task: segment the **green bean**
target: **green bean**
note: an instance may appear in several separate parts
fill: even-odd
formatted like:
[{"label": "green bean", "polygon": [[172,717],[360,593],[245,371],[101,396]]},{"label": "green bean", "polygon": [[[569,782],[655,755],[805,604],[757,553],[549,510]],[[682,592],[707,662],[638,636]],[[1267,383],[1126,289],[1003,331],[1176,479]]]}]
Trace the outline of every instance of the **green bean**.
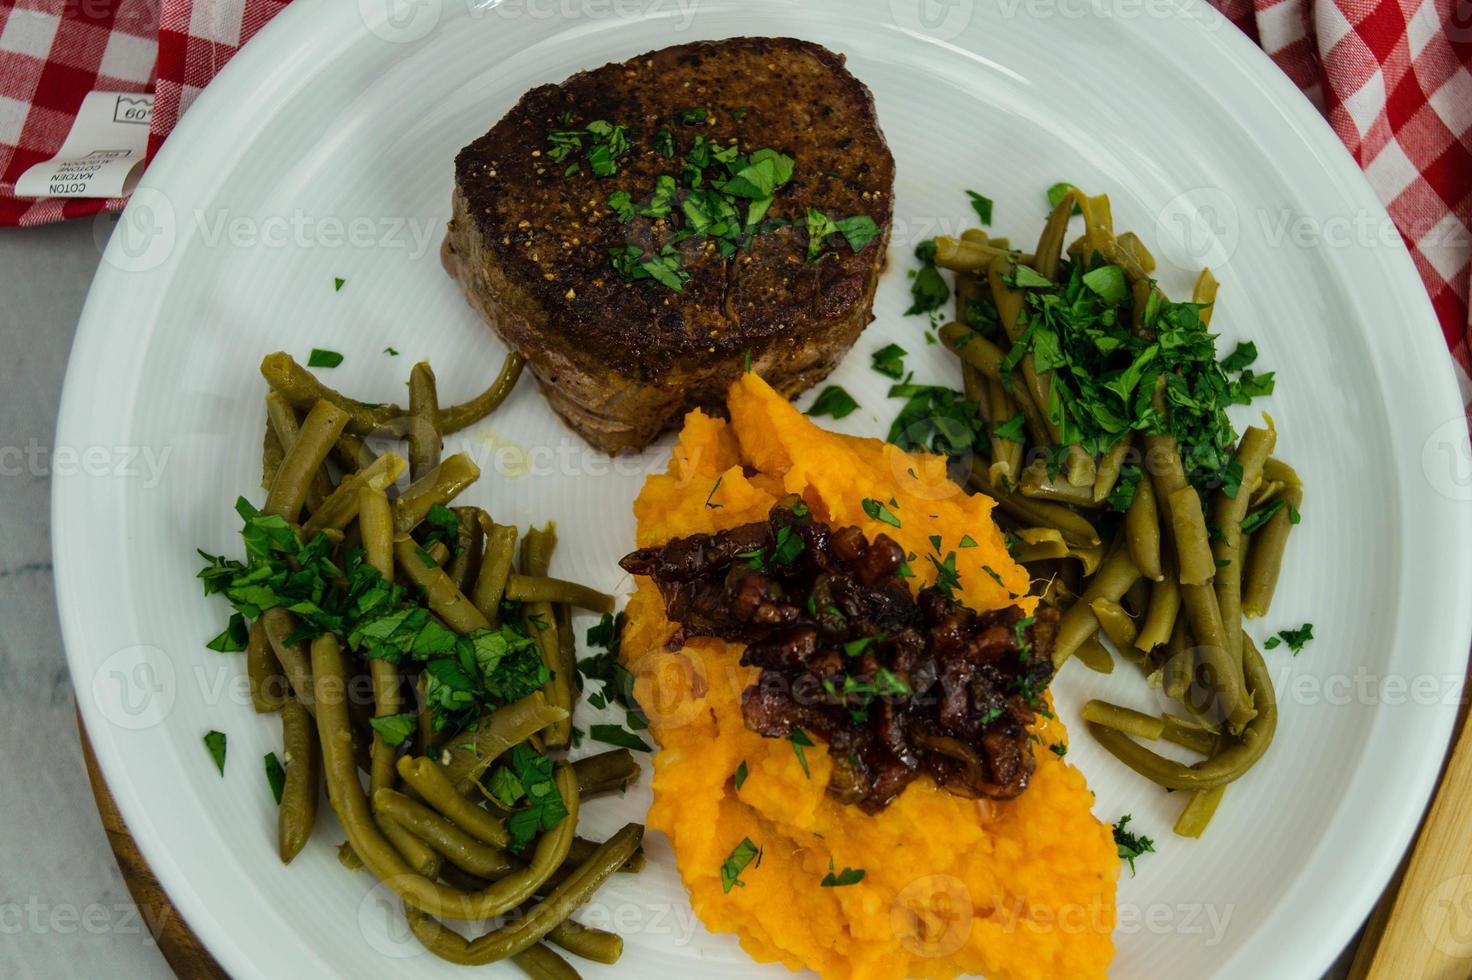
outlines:
[{"label": "green bean", "polygon": [[1020,491],[1024,496],[1089,509],[1103,507],[1102,503],[1094,498],[1090,487],[1078,486],[1066,479],[1053,479],[1049,476],[1046,464],[1039,462],[1028,466],[1022,471]]},{"label": "green bean", "polygon": [[301,529],[303,538],[309,540],[319,532],[329,529],[343,530],[357,517],[360,492],[365,488],[383,491],[394,485],[403,471],[405,465],[403,457],[389,451],[358,471],[344,476],[337,486],[312,513]]},{"label": "green bean", "polygon": [[1075,650],[1073,657],[1090,669],[1098,673],[1109,674],[1113,672],[1114,664],[1113,658],[1105,647],[1098,641],[1097,637],[1091,636],[1082,642]]},{"label": "green bean", "polygon": [[310,837],[315,823],[321,778],[321,761],[312,719],[302,704],[295,699],[288,699],[282,708],[284,782],[278,813],[278,845],[281,861],[288,865],[303,848]]},{"label": "green bean", "polygon": [[992,262],[998,259],[1009,259],[1011,254],[1007,251],[978,241],[959,239],[949,236],[937,236],[935,240],[935,263],[938,267],[954,271],[974,273],[984,273]]},{"label": "green bean", "polygon": [[418,751],[428,755],[437,743],[436,736],[433,724],[433,715],[428,698],[426,673],[421,672],[415,680],[416,710],[416,736]]},{"label": "green bean", "polygon": [[[510,845],[510,837],[502,821],[468,799],[456,789],[455,785],[442,767],[428,758],[405,756],[398,760],[397,771],[407,784],[433,808],[468,834],[481,842],[503,849]],[[579,777],[580,796],[587,795],[580,790],[582,781]]]},{"label": "green bean", "polygon": [[311,485],[312,478],[322,464],[348,418],[347,414],[326,401],[319,401],[312,408],[303,423],[297,439],[287,450],[266,498],[264,513],[280,515],[292,523],[297,521]]},{"label": "green bean", "polygon": [[247,676],[253,708],[258,713],[268,713],[280,710],[286,701],[285,680],[282,668],[266,635],[264,622],[259,618],[250,625],[246,654]]},{"label": "green bean", "polygon": [[1023,563],[1062,558],[1069,554],[1069,547],[1060,531],[1055,528],[1038,527],[1040,528],[1020,528],[1013,533],[1019,542],[1014,549],[1016,559]]},{"label": "green bean", "polygon": [[[358,520],[366,563],[377,570],[385,583],[392,583],[394,576],[392,518],[391,507],[383,490],[365,486],[359,491]],[[402,709],[400,673],[394,664],[384,658],[369,658],[368,663],[374,694],[375,716],[382,717],[398,714]],[[394,783],[396,747],[389,744],[375,730],[371,747],[370,792],[392,787]]]},{"label": "green bean", "polygon": [[442,569],[434,565],[427,566],[421,556],[421,550],[411,538],[404,538],[395,542],[395,554],[399,567],[407,578],[426,593],[426,603],[451,629],[462,634],[489,627],[488,621],[453,583]]},{"label": "green bean", "polygon": [[1242,612],[1243,537],[1241,525],[1246,516],[1251,492],[1261,479],[1262,469],[1275,444],[1276,434],[1271,430],[1249,427],[1240,438],[1235,459],[1241,467],[1241,477],[1235,497],[1229,497],[1224,490],[1217,495],[1213,510],[1213,521],[1221,531],[1219,538],[1214,542],[1212,552],[1216,567],[1215,589],[1229,648],[1237,660],[1241,660]]},{"label": "green bean", "polygon": [[356,873],[365,870],[365,865],[353,849],[349,842],[345,841],[337,847],[338,862],[350,872]]},{"label": "green bean", "polygon": [[1087,722],[1138,737],[1154,740],[1159,739],[1165,726],[1160,718],[1136,710],[1091,698],[1083,707],[1080,715]]},{"label": "green bean", "polygon": [[424,945],[437,955],[452,962],[468,965],[482,965],[517,954],[541,940],[554,926],[565,920],[597,890],[638,847],[642,836],[642,826],[628,823],[599,848],[597,852],[571,876],[523,916],[471,941],[427,917],[417,909],[405,909],[411,929]]},{"label": "green bean", "polygon": [[1081,573],[1085,578],[1094,574],[1105,555],[1105,548],[1101,545],[1086,548],[1078,547],[1070,548],[1067,557],[1078,560],[1081,565]]},{"label": "green bean", "polygon": [[1055,667],[1061,667],[1083,641],[1097,633],[1100,625],[1089,605],[1097,599],[1106,598],[1117,602],[1140,575],[1125,547],[1116,546],[1091,579],[1079,601],[1063,615],[1058,631],[1054,654]]},{"label": "green bean", "polygon": [[[958,272],[954,274],[953,292],[955,299],[954,311],[955,320],[961,323],[967,323],[967,302],[976,302],[988,298],[979,278],[974,273]],[[961,235],[962,241],[974,241],[988,245],[988,240],[983,232],[979,237],[967,231]]]},{"label": "green bean", "polygon": [[361,437],[346,430],[340,436],[333,449],[333,454],[342,470],[346,473],[355,472],[370,465],[376,457]]},{"label": "green bean", "polygon": [[615,603],[612,596],[583,585],[559,579],[533,575],[510,574],[505,587],[505,598],[517,601],[566,603],[595,612],[603,613],[612,612]]},{"label": "green bean", "polygon": [[542,943],[537,943],[511,957],[514,964],[532,980],[580,980],[580,974],[556,953]]},{"label": "green bean", "polygon": [[[575,776],[567,765],[558,763],[553,778],[568,815],[538,840],[530,864],[476,893],[464,893],[414,873],[375,825],[364,790],[352,765],[352,736],[343,697],[330,695],[335,687],[340,692],[344,681],[342,652],[335,636],[327,634],[312,641],[312,666],[319,708],[317,720],[330,801],[354,849],[369,870],[417,912],[452,919],[488,919],[505,913],[528,899],[565,858],[576,824],[579,803]],[[494,712],[490,725],[508,708]]]},{"label": "green bean", "polygon": [[616,790],[621,791],[637,780],[642,770],[638,762],[629,750],[620,748],[586,757],[573,763],[573,768],[578,780],[580,795],[585,798]]},{"label": "green bean", "polygon": [[1195,656],[1192,650],[1189,630],[1185,618],[1178,618],[1164,649],[1163,662],[1160,670],[1162,691],[1169,698],[1184,701],[1192,682],[1195,664]]},{"label": "green bean", "polygon": [[971,365],[963,360],[961,363],[963,392],[967,400],[977,405],[979,414],[989,417],[990,404],[989,399],[990,381]]},{"label": "green bean", "polygon": [[264,490],[269,488],[279,468],[284,452],[279,438],[269,424],[269,419],[264,429],[262,444],[262,473],[261,486]]},{"label": "green bean", "polygon": [[[1192,303],[1204,307],[1198,314],[1203,327],[1209,326],[1219,285],[1217,281],[1209,268],[1203,268],[1199,274],[1193,288]],[[1139,247],[1143,249],[1143,242]]]},{"label": "green bean", "polygon": [[437,879],[443,871],[444,859],[424,841],[388,815],[375,815],[374,820],[378,829],[386,840],[413,872],[431,880]]},{"label": "green bean", "polygon": [[483,524],[480,517],[484,512],[478,506],[452,508],[457,517],[457,535],[456,548],[452,559],[445,570],[456,587],[469,597],[478,573],[482,557],[484,542]]},{"label": "green bean", "polygon": [[499,624],[500,606],[514,561],[518,534],[516,527],[490,523],[488,517],[483,524],[485,535],[485,547],[480,568],[473,589],[473,601],[475,605],[492,625]]},{"label": "green bean", "polygon": [[446,749],[447,758],[441,761],[447,775],[461,793],[468,793],[480,777],[498,757],[513,746],[566,717],[567,711],[548,704],[540,691],[509,705],[499,708],[480,724],[476,731],[466,739]]},{"label": "green bean", "polygon": [[1133,618],[1141,621],[1146,613],[1150,597],[1150,593],[1154,583],[1142,577],[1134,583],[1126,593],[1122,601],[1123,605]]},{"label": "green bean", "polygon": [[1212,818],[1227,787],[1223,784],[1205,789],[1192,791],[1173,828],[1173,832],[1180,836],[1194,839],[1200,837]]},{"label": "green bean", "polygon": [[1244,664],[1256,714],[1241,732],[1212,757],[1190,767],[1162,756],[1136,743],[1126,735],[1095,725],[1090,725],[1090,730],[1106,749],[1131,768],[1167,789],[1198,790],[1230,783],[1245,773],[1264,753],[1276,731],[1277,707],[1267,667],[1250,637],[1244,637]]},{"label": "green bean", "polygon": [[[1004,278],[1015,273],[1016,263],[1005,253],[990,264],[987,270],[988,280],[1004,331],[1013,344],[1019,343],[1023,333],[1021,318],[1024,301],[1022,292],[1007,283]],[[1050,377],[1037,372],[1032,353],[1025,353],[1021,361],[1022,376],[1025,382],[1024,391],[1017,397],[1031,397],[1043,419],[1051,444],[1059,441],[1058,421],[1049,416]]]},{"label": "green bean", "polygon": [[[988,428],[988,432],[992,461],[990,469],[995,482],[1016,481],[1021,469],[1023,446],[1021,442],[998,435],[996,429],[1018,415],[1018,409],[1014,398],[1004,385],[979,377],[990,409],[991,423]],[[970,366],[963,364],[963,368]]]},{"label": "green bean", "polygon": [[527,631],[535,640],[542,660],[551,675],[542,690],[550,704],[567,712],[567,717],[547,727],[543,733],[547,746],[553,748],[564,748],[571,742],[571,714],[574,702],[573,678],[563,664],[553,607],[549,602],[528,602],[523,608]]},{"label": "green bean", "polygon": [[357,434],[366,435],[402,416],[403,410],[397,405],[370,405],[346,397],[318,381],[312,373],[300,365],[284,352],[277,352],[264,357],[260,369],[271,388],[280,394],[295,410],[304,411],[319,401],[328,401],[349,415],[347,429]]},{"label": "green bean", "polygon": [[292,691],[309,712],[314,712],[313,689],[308,652],[305,643],[300,642],[289,644],[285,641],[297,630],[296,618],[283,607],[275,607],[264,612],[261,618],[267,638],[280,664]]},{"label": "green bean", "polygon": [[[423,554],[433,566],[443,569],[450,559],[450,548],[442,541],[437,541],[422,550]],[[421,562],[425,561],[421,557]],[[430,567],[427,563],[425,567]]]},{"label": "green bean", "polygon": [[1080,196],[1076,190],[1070,188],[1053,208],[1041,232],[1032,266],[1043,277],[1050,280],[1056,279],[1067,226]]},{"label": "green bean", "polygon": [[1096,472],[1092,493],[1094,501],[1102,503],[1106,501],[1116,486],[1126,458],[1132,446],[1131,439],[1125,438],[1112,447],[1101,457]]},{"label": "green bean", "polygon": [[1148,274],[1155,270],[1156,264],[1154,257],[1135,233],[1131,231],[1127,231],[1118,235],[1116,240],[1120,248],[1133,255],[1142,270]]},{"label": "green bean", "polygon": [[373,794],[372,803],[376,815],[386,815],[430,846],[446,860],[471,874],[495,881],[520,868],[520,863],[512,860],[500,849],[477,839],[453,822],[427,807],[392,789],[382,789]]},{"label": "green bean", "polygon": [[1131,554],[1144,577],[1154,582],[1160,582],[1164,577],[1161,555],[1161,539],[1159,517],[1152,480],[1147,476],[1137,482],[1134,497],[1125,515],[1125,534]]},{"label": "green bean", "polygon": [[1170,714],[1162,716],[1163,726],[1161,737],[1166,740],[1190,749],[1204,756],[1212,755],[1218,743],[1218,736],[1210,730],[1201,726],[1195,722]]},{"label": "green bean", "polygon": [[434,373],[427,362],[421,361],[411,369],[409,380],[408,442],[411,479],[418,480],[439,465],[442,445],[438,400]]},{"label": "green bean", "polygon": [[1150,595],[1149,605],[1142,625],[1134,642],[1138,649],[1147,653],[1168,641],[1176,623],[1180,607],[1180,586],[1174,575],[1168,575],[1153,584]]},{"label": "green bean", "polygon": [[1179,579],[1183,587],[1206,586],[1210,584],[1216,571],[1203,509],[1199,495],[1193,486],[1185,486],[1170,494],[1170,509],[1176,551]]},{"label": "green bean", "polygon": [[[566,860],[547,880],[538,892],[539,896],[545,895],[572,875],[582,863],[588,859],[601,846],[599,842],[580,837],[575,837],[570,847]],[[615,870],[619,873],[637,874],[646,866],[646,855],[642,848],[635,851],[623,865]]]},{"label": "green bean", "polygon": [[1137,636],[1137,628],[1133,620],[1119,602],[1105,598],[1100,598],[1090,602],[1090,608],[1105,634],[1116,648],[1123,651],[1132,649]]},{"label": "green bean", "polygon": [[[970,367],[995,384],[1002,385],[1001,364],[1006,356],[1000,348],[962,323],[949,323],[939,329],[938,335],[943,343],[963,360],[963,368]],[[1052,441],[1041,414],[1031,398],[1016,390],[1015,373],[1007,378],[1013,393],[1015,406],[1023,413],[1030,438],[1039,445],[1048,445]],[[968,392],[968,398],[975,403],[978,399]],[[1008,390],[1007,385],[1003,385],[1003,390]]]},{"label": "green bean", "polygon": [[448,435],[458,432],[478,422],[496,410],[513,390],[524,368],[525,360],[519,353],[513,352],[507,354],[499,374],[484,392],[470,401],[440,410],[440,424],[443,434]]},{"label": "green bean", "polygon": [[1254,618],[1266,615],[1271,605],[1281,570],[1281,564],[1294,518],[1302,504],[1303,494],[1301,487],[1289,485],[1281,495],[1286,505],[1272,516],[1265,525],[1253,533],[1244,572],[1242,595],[1242,610],[1247,617]]},{"label": "green bean", "polygon": [[1285,462],[1275,458],[1270,458],[1264,463],[1263,476],[1265,480],[1270,480],[1290,486],[1302,487],[1303,483],[1296,470]]},{"label": "green bean", "polygon": [[551,930],[547,938],[556,945],[587,960],[611,965],[618,961],[623,951],[623,939],[616,934],[582,925],[571,919],[566,919]]},{"label": "green bean", "polygon": [[1069,508],[1048,502],[1025,498],[1006,492],[991,480],[984,461],[976,459],[972,461],[970,475],[972,485],[995,500],[1003,511],[1028,524],[1053,527],[1059,530],[1069,543],[1081,547],[1093,547],[1101,543],[1099,533],[1090,522]]},{"label": "green bean", "polygon": [[546,576],[550,568],[551,558],[557,542],[555,524],[549,523],[543,528],[530,527],[521,544],[521,564],[523,574],[533,576]]},{"label": "green bean", "polygon": [[1243,687],[1243,670],[1228,648],[1220,611],[1210,585],[1181,585],[1181,597],[1196,645],[1195,651],[1208,673],[1208,681],[1216,691],[1223,711],[1233,731],[1238,731],[1252,718],[1253,709]]},{"label": "green bean", "polygon": [[[295,411],[283,398],[273,391],[268,391],[266,398],[267,427],[274,433],[281,452],[281,461],[300,437],[300,424]],[[324,468],[320,466],[311,475],[311,481],[305,501],[308,510],[314,512],[333,488]],[[280,472],[278,462],[276,472]],[[269,482],[266,486],[269,491]]]},{"label": "green bean", "polygon": [[446,504],[480,477],[479,467],[463,452],[446,458],[440,465],[414,481],[395,501],[395,535],[406,535],[421,523],[435,504]]}]

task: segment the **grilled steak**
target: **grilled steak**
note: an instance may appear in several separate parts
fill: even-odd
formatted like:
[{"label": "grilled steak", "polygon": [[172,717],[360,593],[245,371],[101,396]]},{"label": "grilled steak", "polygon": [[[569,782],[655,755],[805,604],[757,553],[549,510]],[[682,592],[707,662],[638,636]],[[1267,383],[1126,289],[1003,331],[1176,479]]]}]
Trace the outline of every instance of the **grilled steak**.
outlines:
[{"label": "grilled steak", "polygon": [[[457,155],[453,214],[441,257],[474,308],[510,347],[524,355],[554,409],[595,447],[610,453],[642,447],[696,406],[720,410],[727,387],[747,363],[789,398],[826,376],[872,318],[872,301],[889,236],[894,166],[867,89],[843,67],[843,57],[815,44],[787,38],[741,38],[671,47],[533,89],[492,130]],[[762,149],[790,157],[791,178],[774,190],[769,209],[752,223],[750,186],[732,192],[733,171]],[[711,197],[721,186],[737,207],[734,223],[710,225]],[[868,235],[844,231],[844,219],[873,221]],[[665,281],[636,269],[652,259]],[[608,201],[626,191],[630,203],[619,208]]]}]

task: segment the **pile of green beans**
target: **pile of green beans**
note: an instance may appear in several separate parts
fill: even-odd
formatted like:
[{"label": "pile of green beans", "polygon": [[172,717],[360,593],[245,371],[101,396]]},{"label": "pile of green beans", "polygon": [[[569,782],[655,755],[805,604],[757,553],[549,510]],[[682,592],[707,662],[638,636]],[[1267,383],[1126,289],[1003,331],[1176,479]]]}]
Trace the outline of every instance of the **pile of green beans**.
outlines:
[{"label": "pile of green beans", "polygon": [[[1063,254],[1087,262],[1097,257],[1121,267],[1131,292],[1135,333],[1148,337],[1142,310],[1159,289],[1151,277],[1156,262],[1136,234],[1114,233],[1109,198],[1069,190],[1052,209],[1033,254],[1024,254],[979,229],[936,240],[935,264],[955,273],[956,320],[938,329],[940,342],[960,358],[965,391],[991,435],[970,467],[970,487],[991,496],[1015,557],[1042,583],[1041,598],[1061,611],[1054,657],[1056,667],[1074,658],[1097,672],[1113,672],[1114,653],[1138,667],[1152,685],[1183,704],[1186,715],[1154,715],[1091,700],[1082,713],[1089,729],[1120,760],[1166,788],[1191,791],[1175,831],[1197,838],[1212,817],[1228,783],[1242,776],[1267,748],[1276,724],[1275,697],[1267,671],[1243,624],[1267,613],[1277,585],[1286,543],[1303,498],[1302,483],[1294,469],[1272,456],[1277,436],[1272,426],[1247,428],[1234,450],[1241,486],[1204,493],[1189,483],[1179,447],[1167,431],[1133,434],[1096,456],[1075,445],[1063,446],[1049,406],[1055,400],[1048,371],[1038,371],[1030,352],[1014,362],[1002,348],[967,325],[967,304],[984,300],[995,306],[1001,339],[1017,343],[1026,329],[1025,292],[1015,284],[1019,266],[1056,280]],[[1132,457],[1144,472],[1123,515],[1114,514],[1107,503]],[[1190,767],[1145,749],[1135,739],[1171,741],[1203,757]],[[1219,285],[1209,270],[1203,270],[1192,293],[1206,327]],[[1251,511],[1279,501],[1278,511],[1249,534],[1242,526]],[[1021,439],[998,437],[996,427],[1020,415],[1023,422]],[[1084,233],[1064,249],[1067,226],[1075,211],[1083,214]],[[1050,473],[1040,448],[1049,460],[1063,457],[1061,472]],[[1168,417],[1168,408],[1158,387],[1154,407]]]},{"label": "pile of green beans", "polygon": [[[512,354],[486,392],[462,405],[441,409],[435,377],[427,363],[415,364],[409,377],[409,408],[356,401],[324,385],[283,352],[266,357],[260,368],[268,383],[263,461],[264,512],[285,518],[305,541],[324,533],[333,544],[339,568],[345,547],[355,547],[386,582],[409,582],[431,615],[455,634],[497,626],[516,609],[551,675],[543,689],[517,702],[487,711],[464,731],[435,731],[418,666],[357,657],[338,634],[299,641],[297,616],[283,607],[269,609],[250,625],[246,656],[251,702],[258,713],[280,713],[285,776],[277,819],[281,861],[290,863],[311,839],[322,788],[348,836],[338,855],[345,867],[374,873],[403,899],[410,926],[430,950],[452,962],[478,964],[507,958],[533,977],[578,977],[577,972],[552,946],[597,963],[615,963],[623,952],[620,936],[576,924],[570,917],[612,873],[640,870],[642,826],[631,823],[602,843],[576,837],[578,808],[589,799],[624,789],[639,777],[641,766],[626,748],[569,761],[559,755],[572,741],[571,716],[578,698],[572,609],[611,612],[613,597],[550,574],[557,538],[552,525],[522,534],[475,506],[453,506],[458,529],[451,542],[426,540],[426,520],[437,507],[448,507],[481,475],[467,454],[442,455],[443,437],[483,418],[504,401],[522,371],[522,358]],[[483,790],[482,778],[497,759],[522,743],[554,754],[554,783],[569,815],[537,837],[527,856],[513,852],[505,811]],[[416,732],[398,746],[387,743],[370,721],[417,710]],[[438,920],[489,920],[512,914],[512,924],[470,941]],[[406,455],[372,453],[363,436],[407,439]],[[349,696],[360,680],[372,694],[371,706]],[[407,469],[408,488],[391,493]]]}]

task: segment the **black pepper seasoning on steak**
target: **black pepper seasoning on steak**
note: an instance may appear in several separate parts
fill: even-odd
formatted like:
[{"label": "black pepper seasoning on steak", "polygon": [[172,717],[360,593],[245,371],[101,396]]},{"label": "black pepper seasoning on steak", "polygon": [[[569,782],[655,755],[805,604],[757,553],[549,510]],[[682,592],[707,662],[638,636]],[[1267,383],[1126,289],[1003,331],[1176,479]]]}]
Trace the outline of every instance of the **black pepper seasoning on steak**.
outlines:
[{"label": "black pepper seasoning on steak", "polygon": [[[845,68],[843,56],[811,42],[788,38],[747,37],[676,45],[532,89],[490,130],[457,155],[451,219],[441,258],[472,306],[509,347],[523,355],[554,410],[593,446],[609,453],[641,448],[695,407],[722,412],[727,387],[740,376],[744,362],[789,399],[828,375],[872,319],[872,302],[889,240],[895,167],[868,89]],[[715,148],[772,149],[792,158],[794,169],[766,212],[774,229],[754,235],[741,251],[727,256],[703,235],[676,242],[687,278],[679,292],[651,280],[629,282],[610,264],[612,251],[674,240],[684,221],[678,204],[667,219],[640,215],[623,222],[608,199],[618,190],[647,206],[660,178],[675,178],[684,196],[691,181],[687,155],[698,136]],[[553,160],[548,135],[596,121],[626,128],[628,145],[611,174],[598,175],[576,155]],[[821,261],[812,261],[806,227],[814,211],[836,221],[857,215],[872,219],[880,233],[856,251],[835,234]],[[725,179],[720,164],[705,169],[701,187]]]},{"label": "black pepper seasoning on steak", "polygon": [[827,740],[834,766],[828,790],[835,798],[873,812],[883,809],[916,777],[925,773],[950,792],[965,796],[1009,800],[1024,790],[1035,765],[1029,728],[1045,705],[1041,698],[1052,675],[1052,650],[1058,615],[1048,608],[1029,618],[1015,607],[977,614],[932,585],[913,596],[898,574],[905,557],[902,547],[882,532],[871,543],[857,527],[832,528],[814,521],[800,499],[791,496],[774,507],[768,519],[710,535],[696,534],[628,554],[620,563],[627,572],[652,576],[679,631],[670,643],[680,645],[688,636],[711,636],[747,645],[740,663],[762,669],[759,679],[742,694],[746,726],[768,737],[791,737],[799,729]]}]

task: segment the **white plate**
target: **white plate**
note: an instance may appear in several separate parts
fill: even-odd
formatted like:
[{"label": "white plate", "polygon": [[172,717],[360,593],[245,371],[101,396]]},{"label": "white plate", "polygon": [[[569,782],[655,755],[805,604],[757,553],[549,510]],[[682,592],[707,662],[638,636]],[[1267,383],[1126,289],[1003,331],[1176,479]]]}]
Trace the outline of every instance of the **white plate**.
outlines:
[{"label": "white plate", "polygon": [[[145,178],[114,234],[78,331],[57,440],[80,453],[75,476],[56,479],[54,544],[62,622],[81,708],[110,785],[143,852],[183,914],[233,975],[466,975],[420,951],[366,877],[339,868],[330,816],[291,869],[274,857],[274,815],[258,760],[279,743],[274,721],[254,718],[242,696],[242,661],[202,648],[224,618],[223,604],[200,597],[194,548],[239,552],[231,504],[259,475],[261,355],[281,347],[302,358],[316,345],[347,354],[329,381],[367,399],[398,399],[409,364],[430,357],[447,400],[480,390],[504,353],[437,265],[455,151],[491,126],[528,87],[673,42],[747,34],[795,34],[839,49],[873,92],[899,167],[894,252],[876,304],[877,320],[835,376],[865,406],[841,427],[881,435],[897,407],[868,365],[871,350],[900,339],[919,378],[954,381],[954,364],[921,340],[922,321],[902,317],[910,245],[971,218],[962,188],[974,187],[997,200],[995,227],[1024,241],[1039,231],[1045,186],[1064,178],[1113,198],[1117,227],[1137,229],[1159,254],[1165,287],[1181,296],[1203,260],[1224,282],[1216,325],[1229,340],[1252,336],[1281,381],[1270,405],[1283,431],[1281,453],[1304,471],[1310,493],[1269,628],[1314,622],[1319,637],[1302,656],[1269,654],[1284,708],[1276,746],[1249,778],[1232,787],[1205,841],[1176,840],[1169,829],[1179,805],[1078,737],[1071,757],[1091,778],[1102,820],[1128,812],[1160,848],[1121,882],[1116,976],[1313,975],[1346,943],[1395,864],[1431,788],[1455,711],[1472,617],[1472,515],[1439,453],[1456,446],[1462,414],[1443,345],[1413,267],[1359,173],[1307,102],[1253,46],[1200,2],[1118,0],[1108,8],[1061,0],[960,1],[916,11],[903,3],[591,0],[385,3],[299,0],[253,40],[197,102]],[[504,522],[558,521],[564,543],[556,571],[607,588],[626,587],[613,563],[632,544],[629,505],[645,472],[664,466],[661,450],[612,466],[560,426],[527,382],[488,424],[453,442],[476,453],[489,475],[470,495]],[[607,887],[597,908],[629,937],[624,963],[589,976],[746,976],[754,970],[733,941],[696,928],[666,848],[656,840],[651,871]],[[1148,705],[1129,669],[1106,681],[1069,670],[1057,687],[1066,718],[1096,690]],[[647,789],[589,809],[594,834],[643,813]],[[228,771],[218,776],[199,740],[212,727],[231,736]]]}]

